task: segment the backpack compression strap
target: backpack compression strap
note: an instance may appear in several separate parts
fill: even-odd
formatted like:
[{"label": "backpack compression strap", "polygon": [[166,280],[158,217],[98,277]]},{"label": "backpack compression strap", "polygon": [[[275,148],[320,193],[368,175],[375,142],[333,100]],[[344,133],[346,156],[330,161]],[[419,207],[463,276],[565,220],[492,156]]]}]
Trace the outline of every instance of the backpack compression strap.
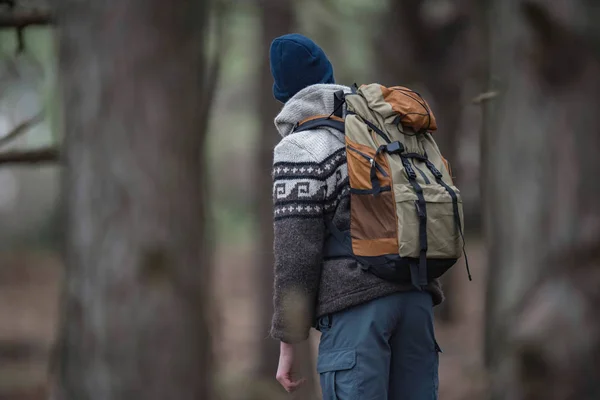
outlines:
[{"label": "backpack compression strap", "polygon": [[337,130],[345,134],[345,124],[343,119],[339,117],[335,116],[323,115],[318,115],[320,116],[311,117],[299,122],[293,132],[300,132],[314,129],[322,127],[329,127]]}]

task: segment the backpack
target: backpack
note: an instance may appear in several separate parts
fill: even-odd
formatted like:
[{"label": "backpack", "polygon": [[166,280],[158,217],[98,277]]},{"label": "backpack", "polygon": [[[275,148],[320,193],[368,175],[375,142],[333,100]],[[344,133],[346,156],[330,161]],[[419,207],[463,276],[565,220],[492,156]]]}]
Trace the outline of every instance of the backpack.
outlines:
[{"label": "backpack", "polygon": [[[325,222],[329,234],[324,247],[325,257],[351,256],[362,268],[386,280],[411,283],[416,287],[421,288],[450,269],[464,253],[463,216],[463,204],[459,189],[453,183],[450,166],[441,153],[431,133],[437,129],[435,118],[428,104],[418,93],[402,86],[388,87],[377,84],[368,84],[360,87],[354,86],[351,93],[334,92],[334,112],[330,115],[313,116],[299,123],[295,128],[296,132],[328,126],[344,133],[350,190],[350,231],[342,231],[326,217]],[[471,279],[467,261],[467,273]]]}]

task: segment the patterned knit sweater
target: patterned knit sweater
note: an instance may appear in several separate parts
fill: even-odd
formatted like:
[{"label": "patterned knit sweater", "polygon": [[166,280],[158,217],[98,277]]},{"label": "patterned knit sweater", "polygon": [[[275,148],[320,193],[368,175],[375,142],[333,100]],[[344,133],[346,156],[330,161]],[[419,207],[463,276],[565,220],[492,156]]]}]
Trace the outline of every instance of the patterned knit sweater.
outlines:
[{"label": "patterned knit sweater", "polygon": [[[336,312],[399,291],[414,290],[413,286],[392,283],[380,279],[358,267],[352,258],[324,259],[323,250],[326,233],[324,218],[329,218],[342,230],[348,229],[350,222],[349,186],[343,134],[333,129],[325,128],[293,133],[297,123],[311,116],[333,113],[333,92],[342,89],[349,92],[349,88],[337,85],[321,84],[305,88],[287,102],[275,120],[275,125],[283,138],[274,150],[273,178],[275,279],[274,286],[274,313],[271,330],[271,337],[289,343],[299,342],[307,338],[310,329],[319,316]],[[440,304],[444,297],[438,282],[434,281],[427,288],[432,294],[434,304]]]}]

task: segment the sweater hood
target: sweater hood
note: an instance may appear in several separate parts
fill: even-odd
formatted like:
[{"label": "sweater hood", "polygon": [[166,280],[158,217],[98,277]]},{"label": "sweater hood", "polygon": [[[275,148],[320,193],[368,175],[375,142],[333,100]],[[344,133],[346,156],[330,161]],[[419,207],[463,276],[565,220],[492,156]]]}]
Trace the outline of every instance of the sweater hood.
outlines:
[{"label": "sweater hood", "polygon": [[346,93],[350,93],[351,89],[346,86],[334,84],[314,84],[303,89],[285,103],[281,111],[275,119],[275,125],[281,136],[285,137],[293,133],[293,130],[297,123],[307,118],[318,115],[331,114],[334,110],[334,93],[342,89]]}]

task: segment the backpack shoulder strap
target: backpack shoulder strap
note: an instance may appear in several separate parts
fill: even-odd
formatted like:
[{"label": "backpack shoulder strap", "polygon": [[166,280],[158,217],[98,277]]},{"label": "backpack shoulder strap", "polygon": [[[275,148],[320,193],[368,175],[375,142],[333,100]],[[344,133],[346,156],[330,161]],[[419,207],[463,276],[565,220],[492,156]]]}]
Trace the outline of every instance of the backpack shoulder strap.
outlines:
[{"label": "backpack shoulder strap", "polygon": [[322,115],[311,117],[299,122],[293,132],[300,132],[314,129],[322,127],[329,127],[337,130],[345,134],[345,124],[343,119],[336,116]]}]

